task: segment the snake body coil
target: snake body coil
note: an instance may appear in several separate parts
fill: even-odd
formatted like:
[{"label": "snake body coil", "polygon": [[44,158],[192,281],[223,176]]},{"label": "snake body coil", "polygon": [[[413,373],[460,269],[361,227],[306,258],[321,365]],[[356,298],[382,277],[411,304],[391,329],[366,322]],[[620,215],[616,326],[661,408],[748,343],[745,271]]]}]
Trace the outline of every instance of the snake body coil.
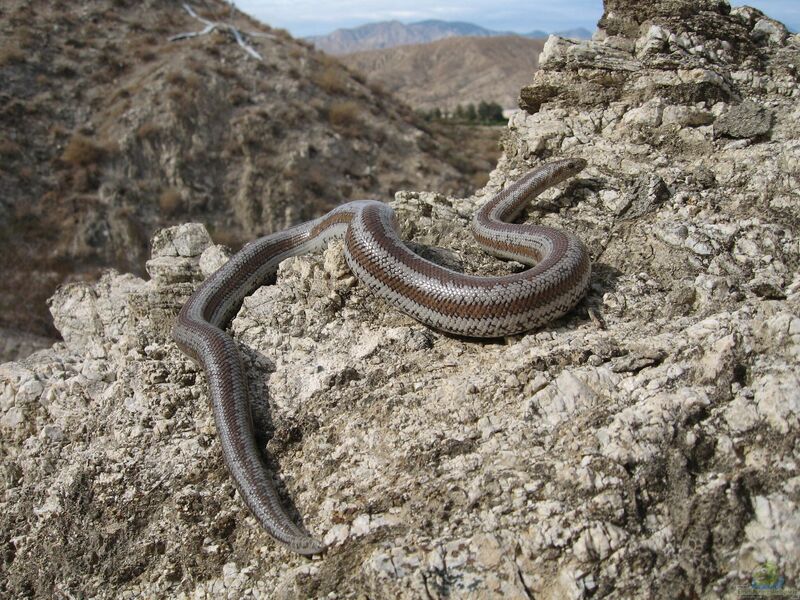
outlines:
[{"label": "snake body coil", "polygon": [[377,201],[349,202],[314,220],[259,239],[245,246],[198,288],[181,309],[172,334],[182,351],[204,367],[210,388],[211,401],[225,461],[238,490],[255,517],[271,535],[297,553],[308,555],[322,552],[325,548],[293,522],[281,505],[273,484],[268,478],[255,439],[244,372],[236,343],[224,330],[247,295],[274,277],[282,260],[321,248],[332,238],[345,237],[345,259],[355,275],[373,291],[410,316],[434,328],[454,334],[475,337],[497,337],[523,332],[548,322],[568,312],[585,293],[591,272],[587,249],[575,235],[548,227],[510,224],[532,197],[584,169],[583,159],[564,159],[540,166],[493,197],[475,216],[472,230],[478,243],[490,253],[533,266],[520,273],[496,277],[475,276],[451,271],[415,255],[396,235],[392,208]]}]

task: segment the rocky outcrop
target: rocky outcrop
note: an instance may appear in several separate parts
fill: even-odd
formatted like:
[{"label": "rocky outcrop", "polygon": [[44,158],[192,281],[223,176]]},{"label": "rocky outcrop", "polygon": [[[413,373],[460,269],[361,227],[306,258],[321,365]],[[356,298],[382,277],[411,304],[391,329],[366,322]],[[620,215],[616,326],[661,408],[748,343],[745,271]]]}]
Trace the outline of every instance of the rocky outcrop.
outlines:
[{"label": "rocky outcrop", "polygon": [[530,164],[552,156],[581,155],[590,165],[575,181],[536,200],[528,218],[578,232],[592,251],[594,267],[589,296],[573,313],[544,329],[511,339],[484,343],[450,337],[423,327],[372,296],[350,274],[335,243],[322,254],[286,260],[276,282],[249,296],[232,325],[249,373],[255,414],[277,483],[305,526],[331,545],[326,556],[309,561],[287,553],[260,530],[237,497],[220,459],[204,377],[167,337],[176,311],[195,285],[227,256],[197,224],[161,231],[148,264],[150,281],[109,271],[97,285],[71,284],[55,294],[50,306],[65,342],[0,368],[0,415],[2,466],[3,595],[14,597],[88,596],[97,597],[483,597],[537,598],[734,596],[766,561],[792,586],[800,576],[797,448],[800,429],[800,302],[798,81],[790,66],[800,58],[800,41],[752,9],[728,10],[720,3],[667,20],[675,2],[655,2],[646,19],[622,3],[609,3],[598,39],[580,44],[550,38],[541,70],[523,96],[528,111],[511,119],[504,158],[480,197],[460,199],[427,192],[398,194],[394,202],[402,232],[424,255],[453,267],[495,275],[516,269],[475,252],[467,232],[473,209]]}]

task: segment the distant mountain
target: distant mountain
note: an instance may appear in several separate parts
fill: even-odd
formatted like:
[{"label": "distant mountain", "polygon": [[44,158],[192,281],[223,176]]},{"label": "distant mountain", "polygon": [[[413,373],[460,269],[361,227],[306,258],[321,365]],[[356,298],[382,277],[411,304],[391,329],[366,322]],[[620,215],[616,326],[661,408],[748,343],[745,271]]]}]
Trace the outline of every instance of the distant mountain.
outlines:
[{"label": "distant mountain", "polygon": [[422,44],[449,37],[475,36],[482,37],[497,35],[494,31],[469,23],[428,20],[410,24],[404,24],[396,20],[363,25],[350,29],[338,29],[327,35],[305,38],[319,49],[331,54],[343,54],[365,50],[389,48],[402,45]]},{"label": "distant mountain", "polygon": [[430,110],[436,108],[453,111],[457,105],[477,104],[481,101],[495,102],[506,108],[516,108],[520,89],[538,67],[538,58],[545,41],[514,35],[484,37],[462,36],[439,40],[434,42],[358,52],[339,56],[340,61],[364,74],[370,83],[375,83],[395,94],[417,109]]},{"label": "distant mountain", "polygon": [[536,39],[541,39],[549,37],[549,33],[542,30],[535,30],[530,32],[522,35],[525,37]]},{"label": "distant mountain", "polygon": [[[546,38],[549,33],[538,30],[522,35],[506,31],[494,31],[471,23],[434,20],[427,20],[409,24],[404,24],[398,21],[390,21],[368,24],[349,29],[338,29],[329,34],[304,38],[319,49],[334,55],[347,54],[360,51],[382,49],[405,45],[422,44],[450,37],[481,37],[514,36],[533,38]],[[591,38],[591,33],[583,27],[556,33],[564,37],[572,37],[582,39]]]}]

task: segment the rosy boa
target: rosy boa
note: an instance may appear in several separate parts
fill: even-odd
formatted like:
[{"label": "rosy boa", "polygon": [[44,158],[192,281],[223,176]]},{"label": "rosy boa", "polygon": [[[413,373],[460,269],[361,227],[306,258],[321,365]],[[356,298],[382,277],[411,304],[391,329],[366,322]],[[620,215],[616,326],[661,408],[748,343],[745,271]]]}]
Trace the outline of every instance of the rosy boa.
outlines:
[{"label": "rosy boa", "polygon": [[581,171],[586,163],[580,158],[557,160],[538,167],[494,196],[474,216],[473,233],[478,243],[490,253],[531,265],[526,271],[497,277],[474,276],[453,271],[424,259],[412,252],[396,234],[394,213],[388,205],[375,201],[354,201],[338,207],[326,215],[249,243],[201,285],[181,309],[172,335],[183,352],[203,366],[210,388],[212,406],[225,462],[244,501],[262,526],[275,538],[297,553],[308,555],[321,553],[325,547],[294,523],[281,504],[265,468],[255,438],[245,375],[237,346],[225,329],[247,295],[274,278],[282,260],[321,248],[331,239],[345,237],[344,256],[351,269],[371,290],[420,322],[447,333],[473,337],[499,337],[523,332],[549,322],[569,311],[587,291],[591,268],[589,255],[583,243],[575,235],[548,227],[511,223],[533,196]]}]

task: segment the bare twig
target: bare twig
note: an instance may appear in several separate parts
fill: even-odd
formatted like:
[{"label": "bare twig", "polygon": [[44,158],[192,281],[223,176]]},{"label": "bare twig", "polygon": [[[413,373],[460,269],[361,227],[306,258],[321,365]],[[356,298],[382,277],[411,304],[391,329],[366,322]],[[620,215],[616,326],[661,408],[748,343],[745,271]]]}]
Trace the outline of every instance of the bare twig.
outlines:
[{"label": "bare twig", "polygon": [[214,24],[206,26],[203,30],[196,32],[189,32],[177,34],[169,38],[169,41],[176,41],[178,40],[196,37],[207,34],[214,30],[217,26]]},{"label": "bare twig", "polygon": [[[231,24],[211,21],[199,16],[188,3],[184,3],[183,6],[188,13],[194,18],[205,24],[205,28],[200,31],[180,33],[170,37],[168,41],[174,41],[206,35],[217,29],[228,31],[242,48],[252,57],[260,61],[264,61],[262,57],[251,45],[246,42],[245,38],[239,30]],[[247,33],[248,36],[269,37],[274,37],[269,34],[261,32]]]},{"label": "bare twig", "polygon": [[183,3],[185,10],[193,17],[201,21],[207,25],[212,25],[212,22],[199,16],[193,9],[189,4]]},{"label": "bare twig", "polygon": [[243,38],[239,30],[231,26],[230,29],[234,36],[238,44],[250,55],[258,60],[263,60],[259,53],[251,46],[246,43]]}]

